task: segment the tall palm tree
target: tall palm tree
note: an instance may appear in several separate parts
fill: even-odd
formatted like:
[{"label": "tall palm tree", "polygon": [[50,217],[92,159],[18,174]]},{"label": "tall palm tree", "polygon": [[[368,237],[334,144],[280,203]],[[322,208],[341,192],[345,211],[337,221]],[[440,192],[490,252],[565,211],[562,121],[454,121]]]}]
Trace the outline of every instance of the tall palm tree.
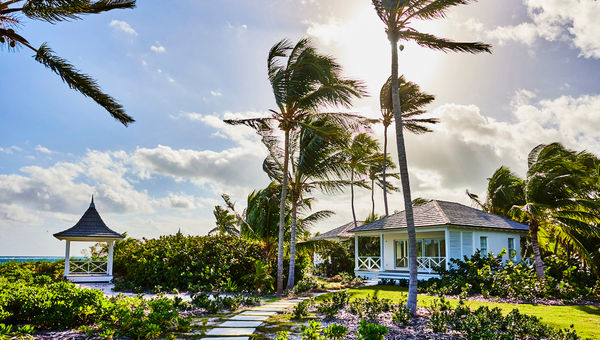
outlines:
[{"label": "tall palm tree", "polygon": [[0,3],[0,45],[6,45],[10,49],[14,49],[20,46],[25,46],[35,53],[34,59],[54,72],[71,88],[92,99],[108,111],[110,115],[126,126],[135,120],[126,114],[122,106],[113,98],[107,94],[102,92],[96,81],[89,76],[82,73],[64,59],[55,55],[53,50],[45,43],[36,49],[27,39],[14,30],[22,25],[18,14],[22,14],[31,19],[45,21],[52,24],[75,19],[79,19],[86,14],[95,14],[115,9],[134,8],[137,0],[54,0],[50,1],[34,0],[8,0]]},{"label": "tall palm tree", "polygon": [[[340,141],[327,136],[338,136],[344,134],[343,127],[338,125],[331,117],[323,116],[321,117],[308,117],[305,122],[308,125],[292,133],[290,147],[290,161],[291,169],[288,180],[292,222],[291,226],[289,271],[287,289],[291,289],[294,285],[295,269],[297,214],[301,203],[306,210],[310,210],[313,198],[306,196],[316,190],[328,193],[340,192],[349,182],[343,179],[349,173],[349,168],[345,160],[344,150],[340,147]],[[272,152],[266,159],[263,167],[271,179],[281,182],[284,175],[282,160],[275,157]],[[334,213],[330,211],[321,211],[311,215],[311,219],[304,219],[305,224],[329,217]]]},{"label": "tall palm tree", "polygon": [[[386,181],[386,176],[394,178],[399,178],[399,173],[387,173],[386,170],[394,170],[397,166],[391,161],[386,161],[390,156],[383,153],[376,153],[369,159],[368,174],[368,179],[370,180],[372,209],[371,210],[371,216],[375,217],[375,199],[374,195],[376,187],[382,188],[385,194],[388,191],[399,191],[398,187]],[[384,193],[384,202],[386,202],[385,197],[386,197]]]},{"label": "tall palm tree", "polygon": [[[285,39],[277,43],[270,49],[267,61],[268,75],[274,94],[277,109],[270,109],[271,117],[240,120],[225,120],[230,124],[241,124],[253,127],[262,135],[264,140],[272,139],[272,128],[271,124],[276,123],[284,135],[283,160],[283,173],[288,174],[290,135],[291,131],[307,124],[303,122],[307,116],[317,114],[326,106],[335,106],[350,107],[352,99],[361,97],[365,95],[364,87],[360,81],[343,78],[341,74],[341,66],[332,58],[317,52],[308,39],[302,39],[294,45],[289,41]],[[283,260],[284,214],[287,197],[288,183],[288,176],[283,176],[280,204],[280,211],[277,276],[277,294],[283,294]],[[351,124],[355,116],[350,114],[334,113],[326,113],[344,122]]]},{"label": "tall palm tree", "polygon": [[[435,118],[415,118],[426,113],[424,107],[435,101],[435,96],[422,92],[417,84],[407,81],[403,76],[399,76],[398,83],[399,93],[403,123],[403,128],[409,132],[417,134],[432,132],[431,128],[427,125],[439,124],[439,119]],[[385,212],[385,216],[389,215],[387,196],[386,174],[387,168],[386,164],[388,159],[387,149],[388,129],[393,121],[394,117],[393,105],[391,89],[392,78],[390,76],[382,87],[380,93],[380,108],[382,116],[381,121],[384,127],[384,142],[382,183]]]},{"label": "tall palm tree", "polygon": [[350,137],[347,141],[345,147],[346,161],[350,169],[351,207],[355,229],[358,226],[357,221],[354,202],[355,195],[354,190],[355,186],[366,188],[370,188],[366,180],[371,162],[375,154],[379,154],[381,149],[377,140],[367,133],[363,132]]},{"label": "tall palm tree", "polygon": [[408,236],[409,252],[409,270],[410,274],[407,306],[410,310],[411,314],[416,315],[417,299],[417,269],[416,236],[411,198],[410,187],[403,132],[403,127],[401,105],[399,94],[398,75],[398,42],[402,40],[413,41],[421,46],[442,51],[454,51],[475,53],[482,52],[490,52],[491,46],[483,43],[470,43],[456,42],[429,34],[420,32],[411,26],[412,20],[426,20],[443,18],[447,10],[455,5],[467,4],[470,0],[372,0],[377,14],[386,26],[386,32],[391,48],[391,77],[392,99],[396,130],[396,136],[401,180],[405,209]]},{"label": "tall palm tree", "polygon": [[480,203],[475,195],[469,194],[486,211],[508,216],[528,224],[534,256],[536,274],[540,280],[544,278],[544,263],[541,255],[540,232],[554,233],[558,242],[564,244],[578,252],[581,257],[589,262],[593,261],[591,253],[585,245],[585,238],[600,238],[600,204],[597,199],[596,194],[598,189],[595,169],[600,163],[598,158],[586,152],[577,152],[567,149],[559,143],[538,145],[529,153],[527,179],[520,179],[504,167],[499,168],[489,180],[487,197],[485,203]]}]

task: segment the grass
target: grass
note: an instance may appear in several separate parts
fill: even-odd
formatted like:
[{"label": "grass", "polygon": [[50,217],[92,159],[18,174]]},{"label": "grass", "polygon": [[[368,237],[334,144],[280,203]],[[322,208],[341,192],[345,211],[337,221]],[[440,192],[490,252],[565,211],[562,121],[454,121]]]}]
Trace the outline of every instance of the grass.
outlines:
[{"label": "grass", "polygon": [[[556,328],[569,328],[572,324],[579,335],[584,338],[600,339],[600,306],[579,306],[575,305],[569,306],[559,306],[501,303],[474,301],[465,301],[465,303],[474,309],[482,306],[499,307],[505,314],[516,308],[522,313],[536,316],[549,325]],[[380,298],[385,298],[390,299],[396,302],[400,300],[402,296],[407,294],[407,288],[395,286],[370,286],[348,289],[353,298],[363,298],[369,295],[374,295]],[[418,299],[419,306],[428,306],[437,298],[432,296],[419,294]],[[453,304],[457,304],[458,300],[449,299]]]}]

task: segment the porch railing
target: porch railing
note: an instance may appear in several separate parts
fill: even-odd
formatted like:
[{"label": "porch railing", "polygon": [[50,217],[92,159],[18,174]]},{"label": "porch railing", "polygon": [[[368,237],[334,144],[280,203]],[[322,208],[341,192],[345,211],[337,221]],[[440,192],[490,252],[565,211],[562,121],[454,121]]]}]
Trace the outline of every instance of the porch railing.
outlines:
[{"label": "porch railing", "polygon": [[108,274],[108,261],[76,260],[74,261],[69,261],[69,274]]},{"label": "porch railing", "polygon": [[381,270],[381,258],[379,257],[369,257],[362,256],[358,257],[358,269],[361,270]]},{"label": "porch railing", "polygon": [[444,257],[417,257],[417,263],[419,272],[420,271],[425,271],[429,273],[434,272],[434,268],[439,267],[445,266],[446,258]]}]

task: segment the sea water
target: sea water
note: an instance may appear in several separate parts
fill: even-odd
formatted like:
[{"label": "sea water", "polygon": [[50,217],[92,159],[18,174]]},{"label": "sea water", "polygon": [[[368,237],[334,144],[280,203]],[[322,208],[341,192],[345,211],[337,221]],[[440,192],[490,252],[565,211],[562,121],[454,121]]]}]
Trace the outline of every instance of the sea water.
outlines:
[{"label": "sea water", "polygon": [[53,256],[55,257],[49,256],[0,256],[0,264],[8,262],[40,262],[38,261],[45,262],[54,262],[60,260],[64,260],[64,257],[58,256]]}]

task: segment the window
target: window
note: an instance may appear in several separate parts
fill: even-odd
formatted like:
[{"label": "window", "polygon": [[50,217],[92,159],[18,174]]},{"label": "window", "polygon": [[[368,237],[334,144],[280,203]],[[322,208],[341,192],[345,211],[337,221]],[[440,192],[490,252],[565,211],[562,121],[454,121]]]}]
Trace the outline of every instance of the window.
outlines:
[{"label": "window", "polygon": [[407,240],[396,240],[395,243],[395,266],[398,268],[407,268],[408,266],[408,244]]},{"label": "window", "polygon": [[508,238],[508,254],[509,258],[513,258],[516,254],[514,238]]},{"label": "window", "polygon": [[486,236],[481,236],[480,239],[480,250],[482,254],[486,254],[488,253],[488,249],[487,238]]}]

